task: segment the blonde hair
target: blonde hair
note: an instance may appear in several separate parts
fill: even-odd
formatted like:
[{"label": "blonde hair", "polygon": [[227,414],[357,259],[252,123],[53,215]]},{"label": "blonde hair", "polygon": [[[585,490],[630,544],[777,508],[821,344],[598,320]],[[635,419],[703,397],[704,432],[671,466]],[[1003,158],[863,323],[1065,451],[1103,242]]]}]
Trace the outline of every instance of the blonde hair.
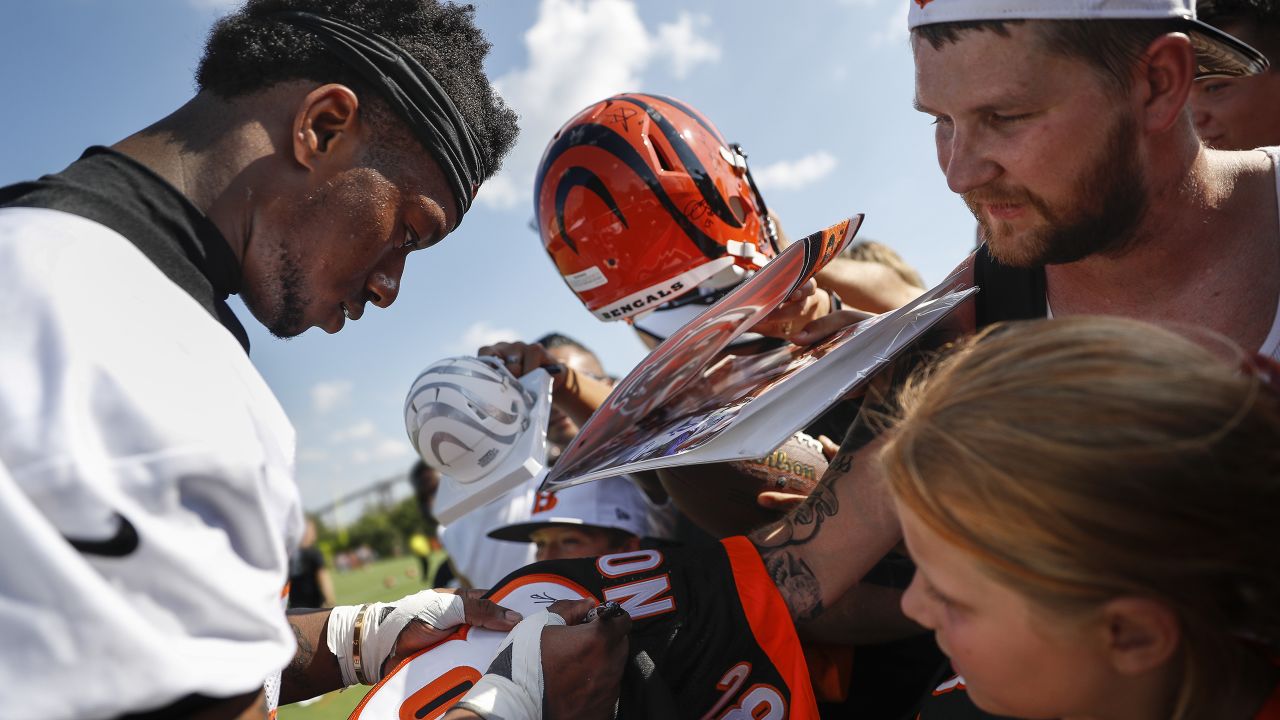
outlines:
[{"label": "blonde hair", "polygon": [[843,255],[849,259],[880,264],[895,272],[903,281],[914,287],[925,289],[926,285],[921,275],[913,268],[895,251],[890,247],[874,240],[865,240],[855,243],[845,250]]},{"label": "blonde hair", "polygon": [[1118,596],[1139,596],[1160,600],[1178,615],[1182,631],[1183,675],[1175,719],[1213,717],[1219,699],[1241,691],[1239,680],[1280,645],[1280,396],[1234,362],[1170,331],[1120,318],[1068,318],[996,326],[968,342],[909,384],[900,395],[901,420],[880,455],[894,496],[943,537],[972,553],[991,576],[1044,606],[1061,611],[1085,611]]}]

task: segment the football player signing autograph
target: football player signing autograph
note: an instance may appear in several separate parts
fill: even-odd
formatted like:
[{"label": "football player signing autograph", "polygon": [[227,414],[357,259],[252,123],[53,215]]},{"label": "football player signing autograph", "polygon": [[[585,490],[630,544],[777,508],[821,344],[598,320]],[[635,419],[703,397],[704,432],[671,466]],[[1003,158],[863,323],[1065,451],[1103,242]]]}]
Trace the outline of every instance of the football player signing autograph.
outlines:
[{"label": "football player signing autograph", "polygon": [[[573,590],[584,599],[571,602],[561,599],[542,612],[531,613],[502,641],[487,670],[448,717],[481,717],[491,720],[531,720],[535,718],[697,718],[714,716],[817,718],[817,710],[803,653],[781,598],[756,551],[744,537],[736,537],[694,548],[644,549],[598,557],[543,561],[511,574],[490,593],[506,603],[525,586],[550,583]],[[439,696],[431,694],[434,681],[421,688],[410,688],[412,705],[401,706],[402,714],[448,701],[450,685],[440,685]],[[553,594],[537,598],[546,604],[558,599]]]}]

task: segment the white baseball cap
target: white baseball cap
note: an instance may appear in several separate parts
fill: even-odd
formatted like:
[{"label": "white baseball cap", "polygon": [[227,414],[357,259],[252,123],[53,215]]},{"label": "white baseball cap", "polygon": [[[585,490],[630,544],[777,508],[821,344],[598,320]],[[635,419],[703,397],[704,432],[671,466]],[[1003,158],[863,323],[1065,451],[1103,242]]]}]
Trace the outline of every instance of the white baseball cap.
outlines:
[{"label": "white baseball cap", "polygon": [[931,24],[971,21],[1004,20],[1074,20],[1171,19],[1180,21],[1181,30],[1187,33],[1197,54],[1199,76],[1240,76],[1260,74],[1269,68],[1268,60],[1262,53],[1232,36],[1196,19],[1195,0],[905,0],[910,3],[908,18],[908,29]]},{"label": "white baseball cap", "polygon": [[489,532],[488,536],[495,539],[530,543],[533,531],[552,526],[580,526],[617,529],[641,538],[651,535],[649,528],[649,507],[642,491],[626,477],[612,477],[566,488],[555,493],[537,493],[530,520],[500,527]]}]

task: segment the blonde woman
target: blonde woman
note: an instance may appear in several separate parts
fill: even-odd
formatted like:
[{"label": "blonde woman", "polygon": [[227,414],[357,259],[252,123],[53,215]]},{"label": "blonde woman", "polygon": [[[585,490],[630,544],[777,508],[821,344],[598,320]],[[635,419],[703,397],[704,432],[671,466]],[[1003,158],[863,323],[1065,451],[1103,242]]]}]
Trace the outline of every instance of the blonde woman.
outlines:
[{"label": "blonde woman", "polygon": [[1024,718],[1239,720],[1280,718],[1277,665],[1280,626],[1280,397],[1266,361],[1224,357],[1223,349],[1135,321],[1084,317],[999,326],[969,342],[902,393],[902,421],[881,455],[917,573],[902,602],[906,614],[931,629],[959,675],[938,688],[922,708],[920,718],[984,717],[968,701],[989,713]]}]

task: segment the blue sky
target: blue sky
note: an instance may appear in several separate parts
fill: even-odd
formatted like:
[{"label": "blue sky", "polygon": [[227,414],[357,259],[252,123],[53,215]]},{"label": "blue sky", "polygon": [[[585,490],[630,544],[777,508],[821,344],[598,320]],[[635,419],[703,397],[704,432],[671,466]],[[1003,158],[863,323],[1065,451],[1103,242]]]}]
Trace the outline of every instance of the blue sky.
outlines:
[{"label": "blue sky", "polygon": [[[971,247],[975,223],[959,199],[949,192],[936,163],[929,118],[912,110],[912,64],[905,31],[907,0],[816,0],[788,3],[754,0],[479,0],[476,19],[495,45],[486,65],[507,101],[521,115],[522,137],[501,175],[486,185],[462,227],[437,248],[411,256],[395,306],[370,312],[334,337],[315,329],[291,341],[272,340],[238,304],[236,309],[250,330],[255,362],[299,430],[299,484],[307,508],[407,468],[413,459],[400,416],[404,395],[419,369],[445,356],[468,353],[498,338],[531,339],[554,329],[596,348],[610,373],[624,374],[645,352],[625,325],[593,320],[561,281],[530,228],[532,172],[551,133],[576,110],[616,92],[638,90],[673,95],[703,110],[730,140],[744,144],[768,202],[792,236],[803,235],[858,211],[868,215],[860,236],[888,242],[931,282],[940,281]],[[0,30],[0,82],[7,108],[0,118],[0,185],[61,169],[90,144],[111,144],[176,109],[193,94],[192,74],[211,21],[237,4],[218,0],[44,0],[6,4]]]}]

